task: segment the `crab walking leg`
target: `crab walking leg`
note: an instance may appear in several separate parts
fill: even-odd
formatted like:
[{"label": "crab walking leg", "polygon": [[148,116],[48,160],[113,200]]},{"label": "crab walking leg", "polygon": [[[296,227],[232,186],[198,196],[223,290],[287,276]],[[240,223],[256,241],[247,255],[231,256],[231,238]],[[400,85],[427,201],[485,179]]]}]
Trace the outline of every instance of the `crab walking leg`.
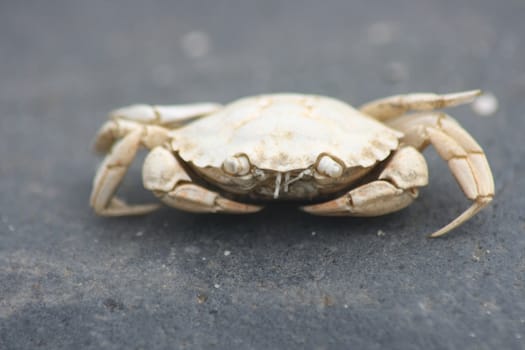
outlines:
[{"label": "crab walking leg", "polygon": [[128,205],[123,201],[115,197],[115,193],[141,145],[148,148],[151,148],[166,141],[168,137],[166,129],[157,126],[145,125],[127,121],[122,121],[118,120],[109,122],[104,125],[99,133],[96,144],[97,150],[109,152],[99,167],[94,180],[90,201],[91,205],[97,214],[107,216],[135,215],[146,214],[158,208],[158,204]]},{"label": "crab walking leg", "polygon": [[199,104],[176,105],[157,105],[137,104],[124,107],[115,110],[110,113],[110,118],[115,119],[122,119],[129,120],[141,123],[153,124],[172,127],[181,125],[191,120],[205,116],[219,110],[223,106],[213,103],[197,103]]},{"label": "crab walking leg", "polygon": [[169,106],[133,105],[125,107],[112,111],[109,115],[109,120],[100,129],[97,135],[94,147],[98,153],[107,153],[117,139],[121,138],[141,125],[152,127],[159,127],[174,128],[194,119],[202,117],[219,110],[221,106],[217,104],[209,103],[200,104]]},{"label": "crab walking leg", "polygon": [[468,91],[441,95],[430,93],[420,93],[404,95],[399,95],[388,97],[370,102],[363,105],[359,108],[360,111],[380,121],[385,121],[402,115],[411,110],[416,111],[427,111],[449,107],[471,102],[483,92],[479,90]]},{"label": "crab walking leg", "polygon": [[225,198],[216,192],[207,189],[199,185],[192,183],[190,177],[173,154],[164,147],[157,147],[149,153],[144,162],[143,173],[143,182],[145,188],[152,191],[165,203],[170,206],[187,211],[202,213],[212,213],[219,212],[237,214],[244,214],[256,212],[262,209],[262,207],[238,202]]},{"label": "crab walking leg", "polygon": [[430,144],[434,146],[441,158],[447,161],[450,169],[467,198],[474,201],[472,205],[455,219],[444,227],[433,233],[430,237],[438,237],[448,232],[468,220],[483,208],[492,200],[495,193],[492,172],[483,150],[470,134],[466,131],[451,117],[443,113],[433,113],[408,115],[395,119],[388,123],[392,127],[403,132],[405,136],[403,141],[421,150]]},{"label": "crab walking leg", "polygon": [[400,210],[411,204],[418,194],[417,187],[425,186],[428,182],[428,171],[426,163],[422,155],[414,148],[410,146],[404,146],[394,154],[380,174],[379,179],[353,189],[341,197],[323,203],[302,207],[301,209],[311,214],[333,216],[379,216]]},{"label": "crab walking leg", "polygon": [[109,216],[132,215],[146,214],[158,208],[158,204],[129,205],[114,196],[116,191],[141,145],[150,149],[168,141],[168,127],[179,125],[189,120],[209,114],[219,109],[220,105],[209,103],[200,104],[172,106],[159,106],[135,105],[118,109],[110,113],[109,120],[102,126],[97,134],[94,147],[97,152],[103,154],[109,153],[100,166],[95,177],[90,200],[91,205],[98,214]]}]

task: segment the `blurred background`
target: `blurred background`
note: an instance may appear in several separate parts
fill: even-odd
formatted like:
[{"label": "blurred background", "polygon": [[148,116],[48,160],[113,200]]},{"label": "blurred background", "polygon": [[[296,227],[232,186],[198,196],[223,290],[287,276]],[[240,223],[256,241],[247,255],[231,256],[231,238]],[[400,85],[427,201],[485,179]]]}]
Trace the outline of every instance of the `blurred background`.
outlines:
[{"label": "blurred background", "polygon": [[[525,2],[518,0],[493,1],[405,0],[392,2],[327,0],[323,1],[228,0],[212,1],[50,1],[1,1],[0,12],[0,348],[96,348],[382,348],[523,348],[525,335],[525,221],[523,200],[525,80]],[[424,235],[443,225],[468,205],[445,165],[431,149],[425,153],[429,161],[431,183],[412,206],[400,213],[377,219],[316,219],[286,207],[277,207],[249,217],[199,216],[166,209],[143,218],[109,220],[96,217],[87,205],[92,179],[99,159],[89,150],[94,136],[109,110],[132,103],[171,104],[209,101],[225,103],[243,96],[271,92],[295,92],[328,95],[355,105],[393,94],[425,91],[443,93],[479,88],[489,93],[475,105],[459,107],[450,111],[483,146],[494,171],[497,194],[494,204],[445,239],[428,241]],[[139,159],[121,190],[135,201],[151,199],[141,188]]]}]

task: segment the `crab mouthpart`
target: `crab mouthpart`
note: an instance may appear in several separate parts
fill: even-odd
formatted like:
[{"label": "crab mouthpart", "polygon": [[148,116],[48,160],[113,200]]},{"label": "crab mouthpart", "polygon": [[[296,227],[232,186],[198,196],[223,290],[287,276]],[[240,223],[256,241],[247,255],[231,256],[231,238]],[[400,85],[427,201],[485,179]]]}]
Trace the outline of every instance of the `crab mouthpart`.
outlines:
[{"label": "crab mouthpart", "polygon": [[288,172],[284,173],[284,182],[282,178],[283,177],[283,173],[277,173],[275,180],[275,182],[274,199],[278,199],[280,191],[282,184],[283,190],[284,192],[288,192],[290,184],[291,184],[302,179],[305,175],[312,175],[312,171],[309,169],[305,169],[296,176],[292,178],[291,176],[291,172]]}]

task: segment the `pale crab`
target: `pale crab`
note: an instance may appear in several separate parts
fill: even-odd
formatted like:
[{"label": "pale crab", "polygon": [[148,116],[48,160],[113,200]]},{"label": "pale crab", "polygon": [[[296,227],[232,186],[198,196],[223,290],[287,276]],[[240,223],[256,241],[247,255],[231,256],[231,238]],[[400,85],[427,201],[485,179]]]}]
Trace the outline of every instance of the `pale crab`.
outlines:
[{"label": "pale crab", "polygon": [[410,205],[418,195],[418,188],[428,184],[427,163],[420,152],[431,143],[447,163],[465,195],[473,204],[454,220],[430,236],[435,237],[443,235],[469,219],[490,202],[494,195],[493,176],[482,148],[454,119],[437,109],[470,102],[480,94],[478,90],[442,95],[420,93],[394,96],[372,101],[356,109],[340,101],[323,96],[292,94],[275,94],[244,98],[225,106],[209,103],[167,106],[133,105],[112,111],[109,122],[103,125],[97,136],[95,147],[98,152],[108,153],[96,175],[90,202],[97,214],[111,216],[146,214],[158,208],[158,204],[128,205],[114,195],[141,145],[151,150],[143,164],[143,185],[169,206],[192,212],[252,213],[261,210],[264,204],[272,200],[293,200],[299,202],[302,210],[312,214],[334,216],[377,216],[397,211]]}]

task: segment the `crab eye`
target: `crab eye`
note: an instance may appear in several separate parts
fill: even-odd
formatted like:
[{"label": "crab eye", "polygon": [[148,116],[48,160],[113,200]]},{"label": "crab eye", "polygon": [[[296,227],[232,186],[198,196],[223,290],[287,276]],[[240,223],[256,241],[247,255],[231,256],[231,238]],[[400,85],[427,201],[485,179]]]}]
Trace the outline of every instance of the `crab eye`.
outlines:
[{"label": "crab eye", "polygon": [[332,178],[340,177],[342,175],[343,171],[343,167],[336,161],[332,158],[328,156],[324,155],[320,159],[317,165],[317,171],[322,174],[328,176]]},{"label": "crab eye", "polygon": [[250,165],[249,161],[247,157],[243,155],[237,155],[239,156],[228,157],[223,163],[223,168],[225,172],[231,175],[236,175],[240,176],[248,174],[250,170]]}]

